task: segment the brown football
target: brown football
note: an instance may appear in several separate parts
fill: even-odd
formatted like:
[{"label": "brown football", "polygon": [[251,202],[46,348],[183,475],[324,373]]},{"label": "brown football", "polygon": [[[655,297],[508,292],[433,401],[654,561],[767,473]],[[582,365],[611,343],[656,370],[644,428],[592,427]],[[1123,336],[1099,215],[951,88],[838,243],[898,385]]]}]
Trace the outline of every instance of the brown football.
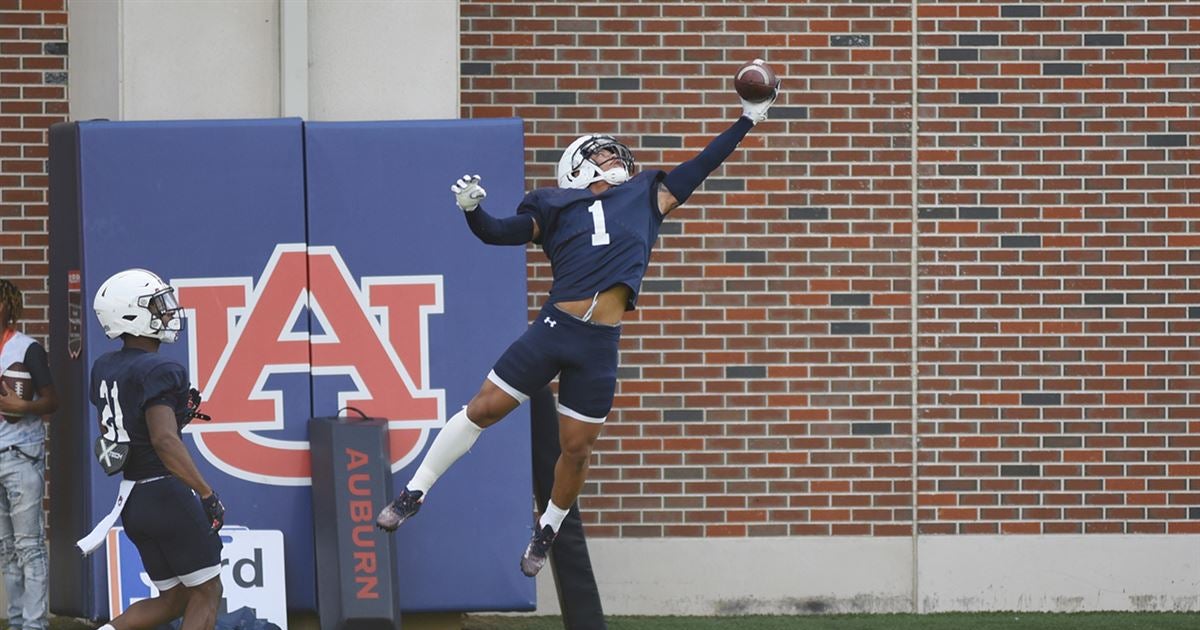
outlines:
[{"label": "brown football", "polygon": [[761,59],[755,59],[740,67],[734,77],[735,90],[741,98],[751,102],[760,102],[771,97],[778,84],[778,80],[774,71]]},{"label": "brown football", "polygon": [[[26,367],[23,363],[18,362],[10,365],[0,376],[0,381],[9,392],[14,393],[23,400],[32,400],[34,396],[32,378]],[[6,418],[18,418],[21,416],[8,416],[6,413]]]}]

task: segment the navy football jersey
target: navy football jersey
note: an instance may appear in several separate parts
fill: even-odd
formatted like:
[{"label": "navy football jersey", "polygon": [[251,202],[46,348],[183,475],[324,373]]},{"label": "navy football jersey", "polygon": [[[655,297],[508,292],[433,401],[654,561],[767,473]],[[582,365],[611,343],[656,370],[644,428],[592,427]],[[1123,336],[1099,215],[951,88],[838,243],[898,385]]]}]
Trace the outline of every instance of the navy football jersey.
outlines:
[{"label": "navy football jersey", "polygon": [[187,400],[190,387],[185,369],[179,364],[158,354],[137,349],[124,348],[103,355],[96,360],[91,371],[90,398],[99,415],[102,435],[109,440],[130,444],[130,451],[122,472],[127,480],[137,480],[170,474],[152,446],[144,409],[155,404],[164,404],[174,409],[180,432],[187,423]]},{"label": "navy football jersey", "polygon": [[538,240],[552,265],[553,280],[548,303],[587,299],[617,284],[627,285],[632,291],[626,310],[633,310],[663,218],[657,202],[658,184],[666,174],[658,169],[641,172],[626,182],[597,195],[585,189],[542,188],[528,193],[517,210],[518,214],[529,213],[536,219],[540,232]]}]

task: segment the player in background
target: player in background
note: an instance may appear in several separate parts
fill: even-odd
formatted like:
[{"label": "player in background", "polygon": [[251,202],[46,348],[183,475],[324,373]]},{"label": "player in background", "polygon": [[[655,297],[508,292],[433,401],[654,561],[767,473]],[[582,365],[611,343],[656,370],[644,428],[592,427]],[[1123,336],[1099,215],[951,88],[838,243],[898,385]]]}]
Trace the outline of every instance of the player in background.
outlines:
[{"label": "player in background", "polygon": [[182,329],[182,314],[172,288],[147,269],[129,269],[115,274],[102,284],[94,300],[94,310],[108,338],[122,338],[122,348],[100,356],[92,366],[89,393],[100,419],[101,431],[96,453],[109,475],[121,471],[127,481],[135,482],[120,515],[127,534],[137,548],[148,575],[160,593],[158,597],[137,602],[99,630],[142,630],[156,627],[183,615],[181,630],[213,629],[222,592],[220,579],[222,542],[217,532],[224,522],[224,506],[196,467],[180,437],[183,427],[192,419],[197,402],[184,366],[157,353],[162,342],[173,343]]},{"label": "player in background", "polygon": [[0,280],[0,374],[16,363],[22,363],[30,376],[34,398],[28,401],[0,384],[0,411],[5,422],[0,422],[0,561],[3,565],[5,591],[8,598],[7,624],[14,630],[46,630],[49,621],[47,559],[43,513],[45,458],[45,427],[42,418],[58,408],[45,348],[29,336],[17,331],[15,325],[22,315],[23,301],[21,291],[9,280]]},{"label": "player in background", "polygon": [[756,103],[743,100],[743,115],[696,156],[667,173],[652,169],[634,175],[634,159],[628,147],[607,135],[588,135],[578,138],[564,151],[557,168],[558,187],[534,190],[526,195],[513,217],[495,218],[478,206],[486,196],[478,175],[461,177],[451,188],[472,232],[485,243],[500,245],[540,244],[552,264],[553,280],[549,298],[526,332],[503,353],[467,407],[448,420],[401,494],[377,515],[377,525],[390,532],[418,512],[430,488],[452,463],[468,451],[484,428],[493,425],[559,375],[559,418],[561,450],[550,501],[519,564],[524,574],[532,577],[542,568],[561,522],[583,488],[592,448],[611,408],[615,392],[621,317],[633,309],[663,217],[687,200],[713,170],[721,165],[755,124],[764,120],[777,95],[778,83],[770,98]]}]

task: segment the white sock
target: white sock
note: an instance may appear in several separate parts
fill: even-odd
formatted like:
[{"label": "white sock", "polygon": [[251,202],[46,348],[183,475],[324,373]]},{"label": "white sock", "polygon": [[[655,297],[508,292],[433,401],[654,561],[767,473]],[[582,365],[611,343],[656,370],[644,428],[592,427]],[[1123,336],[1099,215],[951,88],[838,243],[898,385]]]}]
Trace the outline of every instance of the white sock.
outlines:
[{"label": "white sock", "polygon": [[549,500],[546,508],[539,521],[539,529],[543,529],[546,525],[550,525],[553,531],[557,533],[568,511],[555,505],[553,500]]},{"label": "white sock", "polygon": [[115,630],[115,627],[110,624],[104,624],[104,625],[96,629],[99,630]]},{"label": "white sock", "polygon": [[417,470],[406,486],[408,490],[427,493],[431,487],[449,467],[470,449],[483,430],[483,429],[467,418],[465,407],[448,420],[444,428],[439,432]]}]

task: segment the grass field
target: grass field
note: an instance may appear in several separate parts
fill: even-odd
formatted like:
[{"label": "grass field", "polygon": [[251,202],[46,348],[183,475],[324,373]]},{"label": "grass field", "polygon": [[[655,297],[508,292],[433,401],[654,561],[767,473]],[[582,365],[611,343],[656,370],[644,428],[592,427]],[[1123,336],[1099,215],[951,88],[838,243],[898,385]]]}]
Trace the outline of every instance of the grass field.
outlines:
[{"label": "grass field", "polygon": [[[873,615],[698,617],[610,617],[607,622],[609,630],[1008,630],[1200,630],[1200,613],[1114,613],[1057,614],[1037,613],[950,613],[926,615]],[[556,617],[506,617],[469,615],[465,628],[469,630],[563,630],[562,621]]]}]

